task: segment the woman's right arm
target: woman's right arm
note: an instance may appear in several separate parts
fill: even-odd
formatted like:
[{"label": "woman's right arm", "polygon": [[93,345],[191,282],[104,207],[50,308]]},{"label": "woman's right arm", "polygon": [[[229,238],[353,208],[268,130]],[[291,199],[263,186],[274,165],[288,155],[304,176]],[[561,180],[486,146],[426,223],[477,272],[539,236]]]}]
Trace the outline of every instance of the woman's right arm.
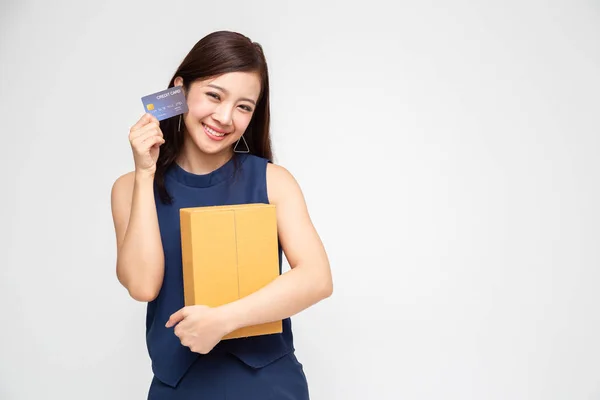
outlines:
[{"label": "woman's right arm", "polygon": [[118,178],[113,186],[111,197],[112,209],[117,241],[117,256],[116,271],[118,280],[128,291],[133,298],[139,301],[150,302],[157,296],[163,281],[164,265],[164,258],[153,191],[153,177],[131,172]]},{"label": "woman's right arm", "polygon": [[160,145],[165,142],[158,122],[153,116],[146,114],[130,129],[130,140],[133,150],[136,169],[118,178],[113,185],[111,193],[111,206],[116,237],[117,251],[116,271],[118,280],[135,300],[149,302],[156,298],[162,285],[164,270],[164,257],[158,222],[153,186],[155,167]]}]

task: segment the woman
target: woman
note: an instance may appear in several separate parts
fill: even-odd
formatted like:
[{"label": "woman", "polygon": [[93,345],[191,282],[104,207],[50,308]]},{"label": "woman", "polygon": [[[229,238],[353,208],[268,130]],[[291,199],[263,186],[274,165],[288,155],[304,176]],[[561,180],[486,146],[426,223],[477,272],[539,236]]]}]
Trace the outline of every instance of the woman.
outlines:
[{"label": "woman", "polygon": [[[115,180],[111,195],[112,210],[117,242],[117,278],[135,300],[147,302],[146,340],[154,374],[148,394],[148,399],[309,399],[308,387],[301,363],[295,357],[290,317],[331,295],[332,279],[327,255],[310,219],[301,190],[293,176],[284,168],[273,163],[270,144],[269,82],[267,65],[261,46],[235,32],[215,32],[201,39],[186,56],[167,87],[183,86],[189,110],[182,115],[159,122],[152,114],[144,114],[130,130],[129,137],[136,169]],[[179,208],[241,203],[270,203],[276,206],[280,264],[282,250],[292,269],[260,290],[239,300],[220,307],[194,306],[184,307],[179,222]],[[222,341],[223,336],[239,328],[283,319],[283,333]]]}]

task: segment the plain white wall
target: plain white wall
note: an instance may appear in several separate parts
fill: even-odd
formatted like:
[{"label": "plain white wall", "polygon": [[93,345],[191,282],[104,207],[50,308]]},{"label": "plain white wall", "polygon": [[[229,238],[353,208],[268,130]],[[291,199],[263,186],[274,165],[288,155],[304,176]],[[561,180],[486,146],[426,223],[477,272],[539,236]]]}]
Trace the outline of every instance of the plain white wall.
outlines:
[{"label": "plain white wall", "polygon": [[599,210],[600,5],[593,1],[430,2],[346,1],[292,2],[240,1],[190,2],[36,1],[3,2],[0,12],[1,259],[0,399],[144,399],[151,377],[144,339],[145,305],[130,299],[115,277],[115,242],[110,209],[110,188],[117,176],[133,168],[127,130],[143,112],[140,97],[165,88],[174,70],[195,42],[212,30],[238,30],[264,45],[271,72],[274,150],[277,162],[289,168],[302,185],[312,216],[329,253],[335,281],[334,297],[294,317],[296,344],[315,400],[416,399],[600,399],[600,299]]}]

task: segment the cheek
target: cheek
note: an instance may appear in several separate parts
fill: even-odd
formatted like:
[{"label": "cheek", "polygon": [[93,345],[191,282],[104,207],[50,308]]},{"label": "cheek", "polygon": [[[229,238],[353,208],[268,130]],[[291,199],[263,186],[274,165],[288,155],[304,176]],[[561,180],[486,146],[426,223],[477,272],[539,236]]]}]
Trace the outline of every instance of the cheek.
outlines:
[{"label": "cheek", "polygon": [[212,109],[210,105],[206,102],[198,100],[192,100],[188,102],[188,112],[192,117],[197,118],[203,118],[212,113]]},{"label": "cheek", "polygon": [[237,119],[238,126],[242,129],[244,130],[249,126],[252,119],[252,114],[248,114],[244,113],[245,114],[240,114]]},{"label": "cheek", "polygon": [[238,130],[239,130],[242,132],[244,132],[247,128],[249,125],[249,123],[250,121],[244,118],[245,119],[242,119],[240,118],[236,125]]}]

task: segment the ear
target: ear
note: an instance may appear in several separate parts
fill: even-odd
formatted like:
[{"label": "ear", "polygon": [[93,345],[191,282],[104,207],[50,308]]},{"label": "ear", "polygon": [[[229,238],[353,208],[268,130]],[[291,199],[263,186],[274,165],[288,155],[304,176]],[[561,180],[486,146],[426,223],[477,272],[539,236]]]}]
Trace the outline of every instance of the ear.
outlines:
[{"label": "ear", "polygon": [[183,79],[179,76],[175,78],[174,83],[175,86],[183,86]]}]

